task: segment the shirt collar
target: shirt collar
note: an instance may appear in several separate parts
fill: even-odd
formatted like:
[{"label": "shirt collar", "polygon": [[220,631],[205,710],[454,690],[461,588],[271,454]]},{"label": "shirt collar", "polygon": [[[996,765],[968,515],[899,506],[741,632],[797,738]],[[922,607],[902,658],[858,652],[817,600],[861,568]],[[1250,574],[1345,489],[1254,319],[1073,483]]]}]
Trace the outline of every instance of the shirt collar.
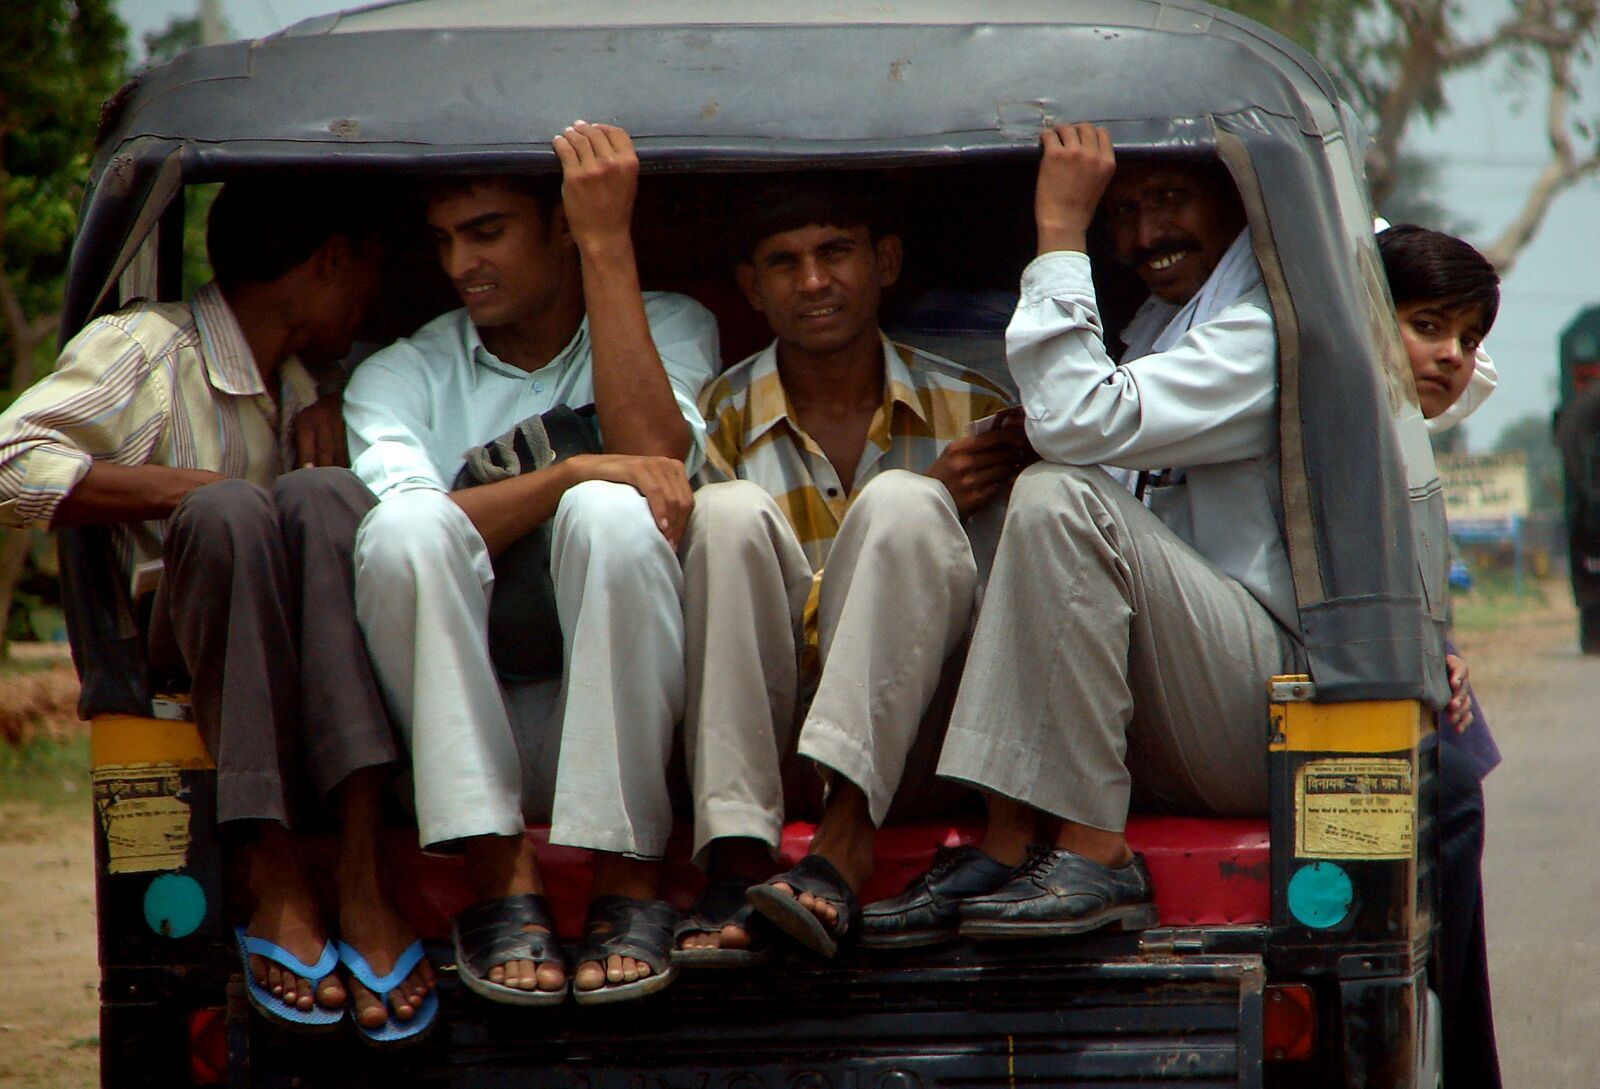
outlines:
[{"label": "shirt collar", "polygon": [[477,327],[463,307],[458,313],[465,328],[464,341],[467,357],[475,363],[514,377],[524,377],[550,369],[564,370],[571,361],[584,353],[588,342],[588,321],[586,315],[565,347],[543,367],[531,372],[502,360],[484,345]]},{"label": "shirt collar", "polygon": [[895,344],[884,336],[883,345],[886,372],[885,409],[891,411],[895,403],[902,404],[926,426],[929,422],[922,403],[916,392],[917,388],[909,367],[909,358],[915,354],[912,348]]},{"label": "shirt collar", "polygon": [[191,310],[200,336],[209,384],[222,393],[241,396],[258,396],[267,392],[249,345],[235,316],[216,284],[212,282],[201,287],[191,299]]},{"label": "shirt collar", "polygon": [[[799,432],[800,428],[793,416],[777,365],[777,343],[775,340],[757,355],[751,366],[744,446],[748,447],[780,422],[788,421],[792,430]],[[891,412],[895,403],[902,404],[926,425],[927,419],[908,365],[902,353],[911,354],[911,349],[898,346],[883,335],[882,343],[885,371],[885,409]]]}]

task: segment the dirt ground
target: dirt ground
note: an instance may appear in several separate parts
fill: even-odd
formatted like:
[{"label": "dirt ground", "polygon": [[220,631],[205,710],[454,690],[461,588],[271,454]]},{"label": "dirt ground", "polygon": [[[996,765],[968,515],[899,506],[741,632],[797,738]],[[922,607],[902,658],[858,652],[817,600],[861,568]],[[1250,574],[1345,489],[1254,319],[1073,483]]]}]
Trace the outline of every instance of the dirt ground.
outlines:
[{"label": "dirt ground", "polygon": [[[1593,1005],[1592,971],[1600,971],[1592,946],[1578,952],[1588,967],[1572,965],[1569,951],[1552,950],[1546,928],[1520,899],[1519,889],[1554,878],[1535,843],[1518,841],[1523,795],[1540,795],[1539,770],[1531,762],[1519,773],[1520,736],[1541,722],[1568,723],[1584,700],[1564,673],[1545,680],[1544,671],[1592,672],[1600,700],[1600,661],[1575,654],[1575,614],[1563,585],[1546,586],[1552,604],[1496,617],[1492,623],[1456,633],[1481,699],[1495,723],[1508,764],[1489,780],[1492,834],[1486,864],[1491,961],[1507,1086],[1581,1084],[1600,1052],[1591,1026],[1561,1025],[1531,1011]],[[41,797],[0,796],[0,1088],[13,1089],[85,1089],[96,1084],[98,1052],[91,827],[86,774],[62,774],[62,782],[46,783]],[[69,664],[63,661],[0,679],[0,745],[43,736],[68,745],[84,730],[71,713],[76,686]],[[1579,989],[1565,998],[1548,993],[1552,974]],[[1548,830],[1552,811],[1546,806],[1526,819]],[[1566,965],[1544,964],[1548,953]]]},{"label": "dirt ground", "polygon": [[[59,768],[50,764],[6,779],[0,787],[0,1086],[19,1089],[83,1089],[98,1083],[97,969],[90,810],[86,767]],[[49,742],[77,755],[87,728],[75,717],[76,677],[61,648],[17,648],[28,672],[0,677],[0,747]]]}]

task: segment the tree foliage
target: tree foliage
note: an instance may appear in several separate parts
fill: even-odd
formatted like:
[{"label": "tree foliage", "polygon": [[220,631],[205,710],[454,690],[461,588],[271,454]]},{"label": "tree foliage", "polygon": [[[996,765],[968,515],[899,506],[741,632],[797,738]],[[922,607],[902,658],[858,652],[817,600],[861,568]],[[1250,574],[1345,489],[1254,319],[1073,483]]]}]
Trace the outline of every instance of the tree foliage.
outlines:
[{"label": "tree foliage", "polygon": [[1600,0],[1483,0],[1495,13],[1486,30],[1469,32],[1462,0],[1225,0],[1222,5],[1270,25],[1306,48],[1331,71],[1368,124],[1373,140],[1367,160],[1369,185],[1381,213],[1399,196],[1415,200],[1416,187],[1406,185],[1407,157],[1403,152],[1408,132],[1417,121],[1431,119],[1449,107],[1446,79],[1453,74],[1488,64],[1506,63],[1516,76],[1520,94],[1537,107],[1547,152],[1543,167],[1529,186],[1518,212],[1482,250],[1504,274],[1536,234],[1554,200],[1581,180],[1600,174],[1600,79],[1596,78],[1596,56],[1600,41]]},{"label": "tree foliage", "polygon": [[4,22],[6,44],[0,50],[0,342],[6,347],[11,395],[30,383],[40,358],[47,361],[100,105],[121,83],[125,67],[125,28],[114,12],[112,0],[6,0]]},{"label": "tree foliage", "polygon": [[[4,361],[3,402],[7,404],[50,364],[64,281],[101,103],[117,88],[124,76],[126,29],[114,12],[112,0],[5,0],[4,40],[0,42],[0,353]],[[11,529],[0,532],[0,617],[9,617],[14,588],[33,545],[32,531]]]}]

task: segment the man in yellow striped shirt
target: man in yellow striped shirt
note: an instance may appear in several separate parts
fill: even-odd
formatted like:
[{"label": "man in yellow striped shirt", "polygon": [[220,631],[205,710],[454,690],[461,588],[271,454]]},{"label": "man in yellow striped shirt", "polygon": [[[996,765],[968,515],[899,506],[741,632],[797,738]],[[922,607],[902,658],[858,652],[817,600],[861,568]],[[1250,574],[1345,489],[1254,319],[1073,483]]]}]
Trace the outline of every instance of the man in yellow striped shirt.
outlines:
[{"label": "man in yellow striped shirt", "polygon": [[[683,547],[689,667],[686,742],[694,800],[696,856],[708,867],[708,885],[678,935],[677,963],[732,967],[764,958],[766,932],[750,912],[756,910],[810,948],[828,955],[853,924],[855,893],[871,873],[873,832],[886,817],[918,737],[936,751],[938,726],[928,714],[948,660],[962,645],[973,606],[979,567],[962,521],[992,503],[1032,455],[1017,426],[972,426],[1001,412],[1012,400],[996,383],[942,359],[890,341],[879,329],[880,296],[900,275],[902,242],[884,229],[876,202],[866,188],[817,176],[781,182],[754,196],[744,217],[737,275],[743,292],[776,333],[775,343],[716,379],[702,394],[708,453]],[[816,763],[829,789],[810,857],[765,885],[785,816],[785,770],[795,752]],[[800,689],[817,684],[795,745],[791,745]],[[931,778],[904,793],[930,802]],[[812,642],[818,663],[801,662]]]},{"label": "man in yellow striped shirt", "polygon": [[[0,415],[0,524],[46,528],[99,525],[115,528],[134,577],[158,570],[148,654],[156,670],[188,675],[195,723],[217,767],[217,813],[246,903],[237,938],[253,1005],[275,1020],[309,1030],[336,1028],[353,1000],[358,1027],[383,1041],[427,1028],[437,1005],[422,948],[381,889],[375,852],[380,796],[398,758],[396,743],[354,616],[351,555],[356,525],[376,500],[346,468],[304,468],[310,451],[295,443],[294,420],[317,395],[301,359],[329,362],[345,356],[379,285],[381,202],[371,183],[273,181],[228,184],[212,206],[206,240],[216,281],[198,289],[188,303],[137,301],[91,322],[64,347],[56,369]],[[310,792],[323,797],[344,831],[336,875],[337,905],[323,909],[289,831]],[[353,978],[342,982],[335,962],[344,961]]]}]

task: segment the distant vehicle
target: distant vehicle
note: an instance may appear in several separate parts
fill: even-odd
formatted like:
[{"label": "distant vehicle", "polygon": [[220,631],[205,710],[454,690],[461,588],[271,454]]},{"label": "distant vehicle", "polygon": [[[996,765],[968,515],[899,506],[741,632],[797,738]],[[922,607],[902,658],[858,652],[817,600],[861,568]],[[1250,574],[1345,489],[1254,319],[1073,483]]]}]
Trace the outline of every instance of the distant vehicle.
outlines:
[{"label": "distant vehicle", "polygon": [[[1033,248],[1032,193],[1040,125],[1077,119],[1108,125],[1120,153],[1220,159],[1242,192],[1280,333],[1282,516],[1310,664],[1308,676],[1272,678],[1270,820],[1135,819],[1129,834],[1154,871],[1161,926],[1141,934],[1105,934],[1062,945],[953,946],[914,954],[852,954],[825,964],[798,959],[753,972],[687,974],[664,994],[631,1005],[531,1012],[484,1004],[443,974],[445,1026],[400,1066],[349,1043],[289,1040],[249,1013],[225,923],[211,764],[181,706],[150,691],[138,616],[105,533],[78,529],[61,535],[67,609],[93,739],[104,1087],[355,1085],[865,1089],[1133,1083],[1387,1089],[1437,1085],[1437,1007],[1426,982],[1432,932],[1433,774],[1417,748],[1443,698],[1442,627],[1446,609],[1443,499],[1372,238],[1357,130],[1321,67],[1291,43],[1245,19],[1191,0],[831,2],[409,0],[308,20],[268,39],[201,48],[142,76],[107,108],[73,258],[63,333],[135,296],[179,297],[183,214],[197,184],[286,171],[396,176],[558,168],[546,139],[576,117],[625,123],[644,163],[638,222],[645,285],[693,292],[722,317],[725,337],[739,326],[718,240],[722,208],[751,173],[815,167],[879,172],[903,194],[909,279],[950,302],[925,326],[908,297],[895,334],[976,360],[1004,358],[991,299],[1011,291]],[[398,834],[420,932],[436,940],[463,896],[458,860],[424,858]],[[392,333],[408,331],[448,305],[425,248],[395,255]],[[971,828],[944,824],[885,830],[877,895]],[[556,849],[541,858],[569,927],[584,875],[582,858]],[[1103,289],[1109,323],[1139,300],[1109,279]],[[806,829],[793,828],[785,851],[802,851]]]},{"label": "distant vehicle", "polygon": [[1580,614],[1580,644],[1584,654],[1600,654],[1600,305],[1582,311],[1562,332],[1559,343],[1561,398],[1555,417],[1555,438],[1563,460],[1566,522],[1568,527],[1570,572],[1574,595]]}]

